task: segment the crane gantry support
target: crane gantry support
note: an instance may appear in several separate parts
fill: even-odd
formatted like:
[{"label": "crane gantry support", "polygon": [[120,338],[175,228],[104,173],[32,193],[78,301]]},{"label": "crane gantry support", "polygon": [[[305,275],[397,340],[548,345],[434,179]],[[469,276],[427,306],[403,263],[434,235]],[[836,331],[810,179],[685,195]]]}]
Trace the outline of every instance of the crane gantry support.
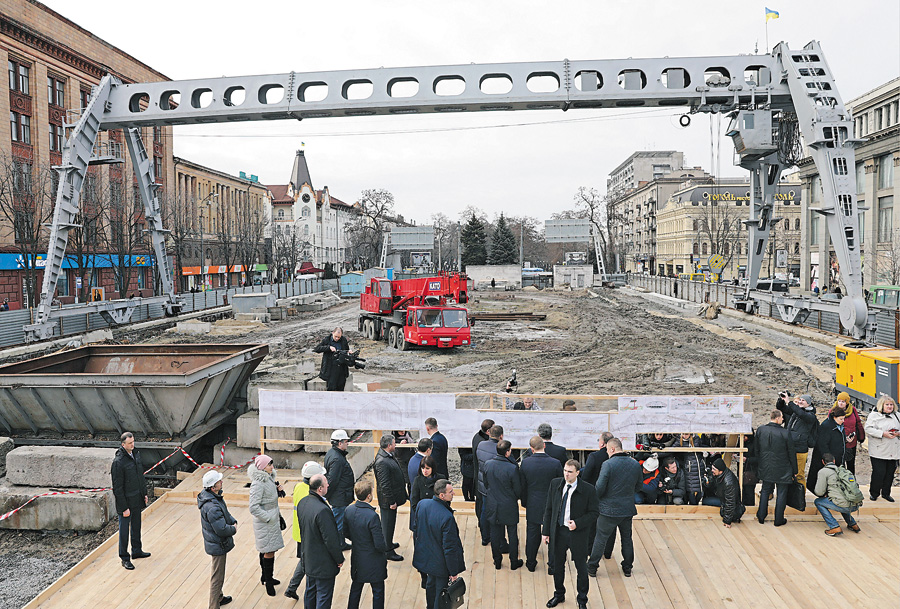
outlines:
[{"label": "crane gantry support", "polygon": [[[732,113],[735,121],[730,133],[735,139],[742,165],[751,171],[749,288],[738,304],[751,312],[760,300],[770,300],[788,321],[802,321],[810,310],[839,310],[843,324],[857,338],[874,335],[874,316],[868,313],[862,291],[858,235],[852,124],[842,104],[817,41],[794,53],[782,42],[770,54],[679,58],[658,58],[457,65],[280,74],[126,84],[108,74],[93,90],[90,101],[71,130],[64,152],[40,301],[35,323],[26,327],[26,341],[52,337],[58,317],[86,312],[84,308],[53,309],[51,305],[66,248],[68,233],[78,212],[80,191],[100,130],[125,128],[129,151],[143,199],[164,296],[147,299],[161,302],[169,315],[181,310],[165,248],[165,237],[155,177],[140,138],[140,127],[264,120],[442,113],[654,107],[689,107],[691,112]],[[775,188],[786,161],[782,149],[785,129],[795,117],[822,177],[825,203],[818,212],[825,214],[848,292],[839,305],[796,296],[767,294],[754,290],[768,238]],[[85,305],[115,323],[127,322],[136,303],[132,299]],[[494,92],[506,84],[506,92]]]}]

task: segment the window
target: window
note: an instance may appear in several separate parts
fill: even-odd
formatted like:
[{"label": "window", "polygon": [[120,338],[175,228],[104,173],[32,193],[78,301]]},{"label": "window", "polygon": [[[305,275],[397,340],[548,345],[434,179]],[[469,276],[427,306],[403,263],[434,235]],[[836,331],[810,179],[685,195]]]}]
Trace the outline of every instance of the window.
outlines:
[{"label": "window", "polygon": [[87,89],[80,89],[80,106],[82,109],[86,109],[90,100],[91,95],[91,91]]},{"label": "window", "polygon": [[30,210],[16,209],[14,219],[15,241],[18,243],[28,243],[32,242],[32,235],[34,218]]},{"label": "window", "polygon": [[888,154],[882,156],[877,159],[878,165],[878,188],[881,189],[891,188],[893,185],[893,154]]},{"label": "window", "polygon": [[9,86],[10,90],[14,90],[24,95],[30,95],[29,77],[30,75],[30,67],[21,63],[16,60],[8,60],[9,82]]},{"label": "window", "polygon": [[24,144],[31,144],[30,123],[30,116],[20,115],[19,119],[21,124],[21,136],[20,141]]},{"label": "window", "polygon": [[817,202],[821,201],[822,191],[821,179],[819,175],[812,176],[811,185],[811,199],[813,202]]},{"label": "window", "polygon": [[65,107],[65,81],[55,76],[48,75],[47,79],[48,87],[48,104],[55,105],[61,107]]},{"label": "window", "polygon": [[56,292],[58,296],[65,296],[69,295],[69,286],[68,273],[65,271],[61,271],[58,276],[57,285],[57,290]]},{"label": "window", "polygon": [[799,242],[795,242],[794,245],[794,253],[795,255],[800,253],[800,244]]},{"label": "window", "polygon": [[154,172],[155,180],[158,181],[162,178],[163,169],[162,171],[162,158],[155,155],[154,160]]},{"label": "window", "polygon": [[891,240],[893,218],[892,214],[893,200],[892,196],[878,198],[878,242],[890,242]]},{"label": "window", "polygon": [[879,108],[874,111],[874,118],[875,122],[874,129],[877,131],[883,129],[883,122],[882,118],[883,116],[883,112],[881,108]]},{"label": "window", "polygon": [[278,219],[283,219],[285,214],[283,209],[279,209],[278,212]]},{"label": "window", "polygon": [[699,220],[695,219],[692,222],[692,230],[695,231],[699,231]]},{"label": "window", "polygon": [[795,231],[799,231],[801,227],[801,222],[800,218],[796,218],[795,221],[794,225],[794,229]]},{"label": "window", "polygon": [[707,242],[703,242],[702,245],[702,255],[704,256],[708,255],[708,244]]},{"label": "window", "polygon": [[49,125],[50,145],[50,151],[61,152],[62,150],[64,141],[63,134],[64,131],[62,126],[51,124]]},{"label": "window", "polygon": [[819,241],[818,237],[819,219],[818,214],[814,213],[810,218],[810,245],[818,245]]},{"label": "window", "polygon": [[864,163],[860,163],[856,165],[856,174],[857,190],[857,194],[861,194],[865,192],[865,167]]}]

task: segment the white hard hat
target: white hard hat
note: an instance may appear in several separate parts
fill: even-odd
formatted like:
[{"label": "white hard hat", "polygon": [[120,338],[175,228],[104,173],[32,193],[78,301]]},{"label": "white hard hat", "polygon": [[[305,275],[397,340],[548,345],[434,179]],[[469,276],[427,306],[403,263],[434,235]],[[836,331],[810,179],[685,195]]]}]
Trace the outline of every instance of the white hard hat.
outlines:
[{"label": "white hard hat", "polygon": [[304,479],[309,479],[315,475],[322,474],[322,475],[326,474],[326,469],[322,465],[315,461],[307,461],[303,466],[301,470],[301,474]]},{"label": "white hard hat", "polygon": [[349,437],[346,431],[342,429],[338,429],[333,432],[331,436],[331,441],[337,441],[337,442],[345,440],[349,440]]},{"label": "white hard hat", "polygon": [[204,474],[202,480],[203,488],[209,488],[213,487],[216,483],[223,479],[222,474],[215,470],[210,470]]},{"label": "white hard hat", "polygon": [[659,462],[657,456],[653,454],[644,461],[643,466],[647,471],[651,471],[656,470],[659,466]]}]

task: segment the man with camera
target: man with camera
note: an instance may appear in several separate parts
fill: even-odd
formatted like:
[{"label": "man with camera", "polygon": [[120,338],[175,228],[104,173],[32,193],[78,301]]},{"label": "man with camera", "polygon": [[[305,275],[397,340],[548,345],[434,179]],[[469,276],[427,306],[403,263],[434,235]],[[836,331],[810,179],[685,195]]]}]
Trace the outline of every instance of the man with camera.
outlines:
[{"label": "man with camera", "polygon": [[658,485],[657,500],[657,504],[668,505],[684,505],[687,494],[686,478],[675,457],[666,457],[663,462],[665,466],[660,471],[656,480]]},{"label": "man with camera", "polygon": [[349,374],[349,362],[344,358],[339,357],[340,352],[349,353],[350,348],[347,338],[342,336],[342,328],[337,327],[314,348],[314,352],[323,353],[322,357],[319,378],[326,381],[326,391],[343,391]]},{"label": "man with camera", "polygon": [[784,391],[779,394],[776,408],[784,414],[784,426],[789,432],[796,452],[797,466],[796,481],[805,485],[805,471],[809,449],[815,447],[819,422],[816,415],[811,396],[805,393],[793,399],[789,391]]}]

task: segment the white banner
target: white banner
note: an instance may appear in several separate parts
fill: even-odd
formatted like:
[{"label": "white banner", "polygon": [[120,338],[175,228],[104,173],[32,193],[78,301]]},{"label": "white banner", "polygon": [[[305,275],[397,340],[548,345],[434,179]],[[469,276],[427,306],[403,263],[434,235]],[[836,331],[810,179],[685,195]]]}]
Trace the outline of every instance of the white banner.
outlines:
[{"label": "white banner", "polygon": [[537,435],[537,427],[543,423],[549,423],[553,429],[552,442],[570,449],[597,449],[599,436],[604,431],[609,430],[610,415],[603,413],[548,411],[483,411],[483,418],[490,418],[504,428],[504,439],[510,441],[514,447],[528,448],[531,437]]}]

